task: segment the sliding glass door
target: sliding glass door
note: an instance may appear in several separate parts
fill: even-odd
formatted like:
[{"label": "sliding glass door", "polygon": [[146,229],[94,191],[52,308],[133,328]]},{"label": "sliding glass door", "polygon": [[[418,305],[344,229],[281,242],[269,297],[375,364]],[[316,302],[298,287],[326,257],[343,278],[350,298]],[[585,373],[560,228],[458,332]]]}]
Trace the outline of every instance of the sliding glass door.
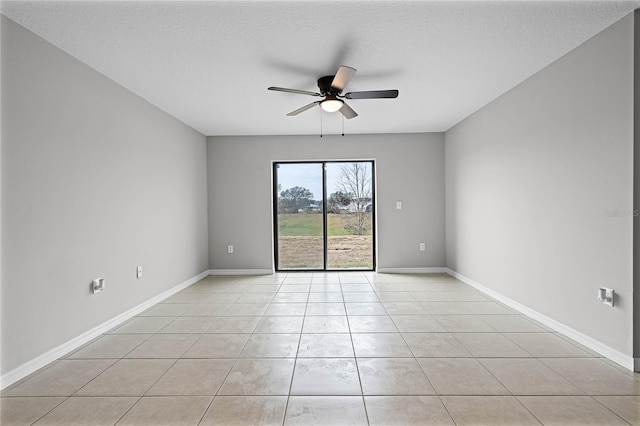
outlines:
[{"label": "sliding glass door", "polygon": [[322,210],[324,196],[323,185],[323,163],[277,163],[274,170],[274,177],[276,197],[276,221],[275,225],[276,231],[277,269],[324,269],[324,217]]},{"label": "sliding glass door", "polygon": [[375,235],[374,230],[374,165],[372,161],[353,162],[282,162],[274,164],[274,213],[275,257],[277,270],[324,270],[355,269],[374,270],[374,258]]},{"label": "sliding glass door", "polygon": [[335,162],[326,164],[326,185],[328,200],[326,209],[327,223],[327,237],[326,241],[327,269],[341,269],[350,268],[373,269],[373,187],[372,162]]}]

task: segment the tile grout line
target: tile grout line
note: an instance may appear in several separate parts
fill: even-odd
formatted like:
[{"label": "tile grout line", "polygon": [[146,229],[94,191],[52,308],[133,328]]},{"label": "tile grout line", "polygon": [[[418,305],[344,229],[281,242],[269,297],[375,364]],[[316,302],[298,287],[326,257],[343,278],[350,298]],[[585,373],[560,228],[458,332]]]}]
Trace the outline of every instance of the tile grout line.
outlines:
[{"label": "tile grout line", "polygon": [[[65,402],[71,398],[71,396],[67,396],[62,398],[64,399],[58,404],[53,407],[37,419],[31,423],[30,424],[30,425],[34,425],[48,415]],[[38,396],[36,397],[33,398],[42,398]]]},{"label": "tile grout line", "polygon": [[[346,303],[344,300],[344,293],[341,282],[341,292],[343,296],[343,300],[347,322],[348,329],[354,355],[354,360],[356,365],[356,369],[360,386],[362,402],[365,413],[365,417],[368,425],[370,425],[369,415],[365,398],[365,394],[360,373],[358,359],[353,341],[353,339],[349,317],[346,307]],[[369,278],[365,277],[369,283],[370,286]]]},{"label": "tile grout line", "polygon": [[300,347],[301,339],[307,315],[305,314],[307,313],[309,296],[311,288],[312,276],[310,280],[309,289],[307,293],[307,302],[305,302],[305,311],[303,315],[303,319],[302,324],[300,330],[298,341],[298,345],[294,359],[294,364],[288,391],[287,398],[283,415],[282,425],[283,423],[283,426],[286,420],[289,404],[293,382],[297,366],[298,356]]},{"label": "tile grout line", "polygon": [[[204,412],[198,424],[199,425],[202,421],[206,415],[216,398],[216,397],[224,395],[219,395],[219,393],[230,374],[233,369],[240,359],[246,359],[240,357],[244,349],[251,338],[254,335],[260,321],[257,323],[250,334],[250,336],[245,342],[235,358],[233,363],[227,372],[225,376],[221,381],[215,394],[209,404],[207,408]],[[235,303],[243,296],[239,296]],[[280,283],[278,289],[281,287],[282,283]],[[243,333],[233,333],[236,334],[245,334]],[[245,294],[246,290],[242,293]],[[284,420],[284,414],[283,416],[283,422]],[[221,318],[220,316],[216,318]],[[286,414],[286,407],[285,412]]]},{"label": "tile grout line", "polygon": [[[610,408],[608,407],[592,395],[589,395],[590,399],[594,401],[601,406],[619,418],[626,423],[630,425],[632,424],[626,420],[623,418],[617,413]],[[596,395],[599,396],[603,396],[601,395]]]},{"label": "tile grout line", "polygon": [[132,409],[138,404],[143,397],[142,396],[138,396],[136,400],[118,419],[114,424],[114,426],[118,424]]},{"label": "tile grout line", "polygon": [[[287,414],[290,396],[291,389],[293,381],[293,377],[295,373],[295,366],[297,358],[297,350],[296,352],[296,357],[294,361],[294,368],[292,372],[291,378],[289,386],[289,390],[287,395],[281,424],[284,426]],[[281,282],[279,289],[281,288],[285,281],[288,276],[288,272],[284,278]],[[302,327],[304,327],[304,315],[303,318],[303,322]],[[305,306],[305,314],[306,312],[306,304]],[[302,329],[301,327],[301,331],[300,336],[302,333]],[[308,296],[307,299],[308,301]],[[299,342],[298,345],[299,347]]]},{"label": "tile grout line", "polygon": [[[414,360],[417,364],[424,375],[427,381],[430,385],[434,391],[434,395],[438,400],[447,413],[451,421],[455,424],[456,423],[448,409],[442,400],[440,396],[438,391],[429,378],[424,368],[420,363],[413,350],[407,342],[403,333],[399,329],[392,316],[389,313],[389,317],[398,331],[401,337],[409,349],[412,355]],[[425,307],[425,309],[434,320],[441,325],[439,321],[428,312]],[[410,296],[415,298],[409,291]],[[418,302],[422,307],[422,303]]]}]

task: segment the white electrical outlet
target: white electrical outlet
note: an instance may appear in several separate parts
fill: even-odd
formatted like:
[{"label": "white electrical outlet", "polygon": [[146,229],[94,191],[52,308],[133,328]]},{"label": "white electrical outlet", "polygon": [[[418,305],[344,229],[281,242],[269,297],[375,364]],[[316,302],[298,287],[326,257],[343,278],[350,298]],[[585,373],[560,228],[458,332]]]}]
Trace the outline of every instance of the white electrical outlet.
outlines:
[{"label": "white electrical outlet", "polygon": [[234,249],[233,245],[229,245],[228,244],[227,249],[228,254],[230,254],[234,253]]},{"label": "white electrical outlet", "polygon": [[402,208],[402,201],[396,201],[396,208],[397,210],[401,210]]},{"label": "white electrical outlet", "polygon": [[105,279],[103,278],[100,278],[92,280],[91,286],[91,290],[94,294],[104,290]]},{"label": "white electrical outlet", "polygon": [[136,275],[138,279],[142,278],[143,275],[143,271],[142,266],[138,266],[136,270]]},{"label": "white electrical outlet", "polygon": [[614,295],[615,293],[613,289],[605,288],[599,288],[598,293],[598,300],[602,303],[608,305],[612,307],[614,306]]},{"label": "white electrical outlet", "polygon": [[420,243],[419,248],[420,251],[425,251],[426,249],[426,244],[424,243]]}]

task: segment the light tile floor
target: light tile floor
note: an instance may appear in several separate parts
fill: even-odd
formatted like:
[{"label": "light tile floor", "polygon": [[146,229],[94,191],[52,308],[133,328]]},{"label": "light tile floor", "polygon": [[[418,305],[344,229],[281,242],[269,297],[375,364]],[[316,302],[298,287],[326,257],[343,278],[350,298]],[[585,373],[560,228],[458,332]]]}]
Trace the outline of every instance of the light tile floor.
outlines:
[{"label": "light tile floor", "polygon": [[640,376],[623,369],[578,344],[517,313],[449,276],[376,274],[371,272],[281,273],[269,276],[207,277],[2,392],[0,424],[5,425],[266,425],[455,425],[595,425],[640,424]]}]

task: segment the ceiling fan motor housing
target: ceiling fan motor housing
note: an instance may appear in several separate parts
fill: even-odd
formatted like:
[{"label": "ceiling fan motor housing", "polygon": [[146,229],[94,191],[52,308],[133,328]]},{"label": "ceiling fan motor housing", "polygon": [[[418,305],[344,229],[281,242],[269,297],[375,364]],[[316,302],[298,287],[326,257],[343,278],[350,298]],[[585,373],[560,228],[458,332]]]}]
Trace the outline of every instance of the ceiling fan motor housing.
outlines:
[{"label": "ceiling fan motor housing", "polygon": [[336,95],[340,93],[337,89],[330,87],[333,81],[335,76],[325,76],[318,79],[318,87],[321,94],[325,96],[328,95]]}]

